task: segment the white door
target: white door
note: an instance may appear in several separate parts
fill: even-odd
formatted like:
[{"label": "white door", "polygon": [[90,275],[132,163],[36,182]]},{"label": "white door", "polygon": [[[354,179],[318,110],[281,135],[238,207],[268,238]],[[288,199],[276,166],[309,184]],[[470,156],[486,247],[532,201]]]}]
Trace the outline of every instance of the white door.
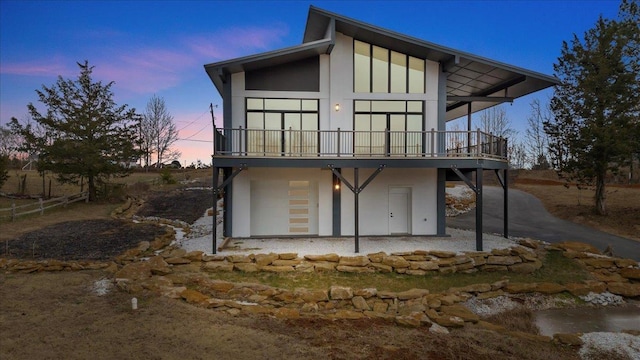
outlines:
[{"label": "white door", "polygon": [[391,187],[389,190],[389,234],[410,234],[410,224],[411,212],[410,207],[411,189],[407,187]]}]

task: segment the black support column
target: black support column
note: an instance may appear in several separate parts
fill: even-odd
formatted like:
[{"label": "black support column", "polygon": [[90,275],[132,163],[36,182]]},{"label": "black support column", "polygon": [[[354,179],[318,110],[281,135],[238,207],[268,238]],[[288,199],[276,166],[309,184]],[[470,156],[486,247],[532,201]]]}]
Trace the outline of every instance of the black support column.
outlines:
[{"label": "black support column", "polygon": [[483,251],[483,190],[483,168],[477,168],[476,171],[476,235],[476,251]]}]

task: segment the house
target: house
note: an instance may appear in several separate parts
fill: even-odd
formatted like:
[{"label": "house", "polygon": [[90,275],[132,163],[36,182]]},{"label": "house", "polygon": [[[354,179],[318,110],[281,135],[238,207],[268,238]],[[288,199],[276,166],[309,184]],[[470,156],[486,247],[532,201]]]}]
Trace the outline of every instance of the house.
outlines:
[{"label": "house", "polygon": [[[463,180],[478,194],[478,208],[482,209],[482,170],[494,170],[504,188],[504,207],[507,214],[507,140],[479,131],[446,131],[446,122],[467,115],[470,123],[470,114],[557,84],[555,78],[424,41],[332,13],[312,6],[309,12],[302,44],[287,48],[205,65],[205,71],[223,98],[223,128],[216,131],[213,156],[214,178],[222,171],[224,181],[213,190],[224,191],[224,235],[229,237],[338,236],[355,237],[355,252],[359,252],[358,236],[395,235],[445,236],[445,183],[448,179]],[[482,211],[477,211],[477,249],[482,249]],[[505,215],[505,237],[508,231]]]}]

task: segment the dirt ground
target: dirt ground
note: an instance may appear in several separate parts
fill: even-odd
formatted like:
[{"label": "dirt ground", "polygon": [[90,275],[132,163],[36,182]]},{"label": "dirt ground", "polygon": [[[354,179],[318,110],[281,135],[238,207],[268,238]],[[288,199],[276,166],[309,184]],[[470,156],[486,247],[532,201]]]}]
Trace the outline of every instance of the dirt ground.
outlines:
[{"label": "dirt ground", "polygon": [[148,295],[138,298],[138,311],[131,310],[131,295],[112,289],[100,297],[95,287],[97,281],[108,278],[106,273],[99,271],[85,272],[20,274],[0,274],[0,358],[5,359],[284,359],[490,359],[577,359],[575,352],[570,349],[508,337],[492,332],[472,328],[455,331],[449,335],[431,334],[424,328],[405,328],[376,320],[334,321],[314,319],[285,320],[253,315],[232,315],[196,307],[177,300]]},{"label": "dirt ground", "polygon": [[640,241],[640,185],[607,185],[606,190],[606,204],[608,211],[608,216],[597,215],[594,210],[594,196],[595,192],[593,188],[578,189],[575,185],[566,187],[562,181],[558,180],[553,172],[542,172],[536,173],[530,171],[515,179],[514,188],[528,192],[540,199],[548,211],[555,216],[567,220],[620,236],[635,240]]},{"label": "dirt ground", "polygon": [[[131,310],[131,295],[112,288],[103,295],[98,295],[112,275],[102,271],[34,273],[0,273],[0,359],[139,359],[419,359],[535,359],[578,359],[575,349],[537,342],[471,327],[453,331],[448,335],[432,334],[425,328],[406,328],[377,320],[333,321],[310,318],[287,320],[255,315],[233,315],[192,306],[181,301],[150,294],[137,294],[139,310]],[[147,216],[159,216],[188,221],[203,214],[211,198],[188,190],[176,190],[165,194],[153,194],[139,214]],[[132,242],[147,240],[153,233],[115,234],[96,225],[92,234],[83,233],[83,239],[126,237]],[[74,227],[62,224],[36,234],[35,238],[71,239],[66,232]],[[11,224],[9,233],[31,239],[25,234],[35,230],[34,221],[25,221],[30,231],[20,231],[20,221]],[[83,220],[109,218],[102,212],[96,212],[93,217],[84,214]],[[63,216],[48,218],[41,225],[55,226],[55,218],[60,222]],[[85,253],[77,246],[80,257],[94,254],[93,250]],[[85,211],[90,204],[76,207]],[[195,198],[206,198],[199,203]]]}]

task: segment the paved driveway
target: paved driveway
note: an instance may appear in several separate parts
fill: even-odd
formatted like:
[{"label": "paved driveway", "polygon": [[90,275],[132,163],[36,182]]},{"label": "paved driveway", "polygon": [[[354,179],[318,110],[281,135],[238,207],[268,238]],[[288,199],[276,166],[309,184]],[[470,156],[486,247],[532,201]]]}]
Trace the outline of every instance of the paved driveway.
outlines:
[{"label": "paved driveway", "polygon": [[[640,242],[620,237],[606,233],[552,216],[543,206],[540,200],[525,192],[514,189],[509,189],[509,236],[528,237],[554,243],[570,240],[588,243],[601,250],[607,249],[608,244],[612,246],[614,255],[640,261]],[[486,186],[484,190],[483,223],[485,233],[503,233],[503,188]],[[462,229],[475,230],[475,209],[465,214],[451,218],[447,218],[447,226]]]}]

